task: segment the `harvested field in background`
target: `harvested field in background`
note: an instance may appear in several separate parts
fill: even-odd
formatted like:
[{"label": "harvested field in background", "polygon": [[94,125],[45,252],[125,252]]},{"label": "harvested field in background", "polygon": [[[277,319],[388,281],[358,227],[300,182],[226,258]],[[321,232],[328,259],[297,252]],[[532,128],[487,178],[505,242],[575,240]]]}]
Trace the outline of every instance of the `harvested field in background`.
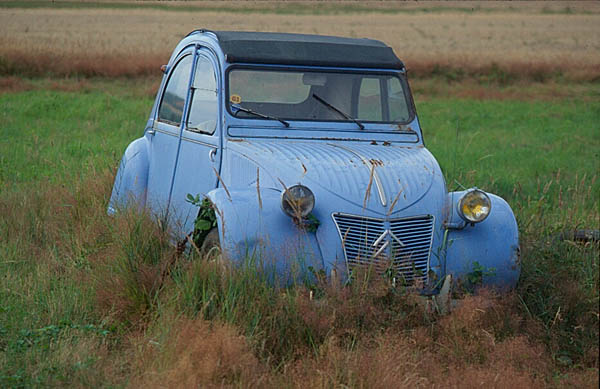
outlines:
[{"label": "harvested field in background", "polygon": [[591,2],[588,13],[579,3],[578,13],[568,13],[529,7],[509,7],[502,11],[477,8],[471,12],[455,9],[432,12],[356,12],[312,14],[284,14],[267,11],[204,11],[200,9],[184,12],[168,11],[144,7],[125,9],[56,9],[40,8],[34,9],[0,8],[0,74],[37,76],[49,74],[95,76],[131,76],[155,73],[158,66],[167,61],[172,50],[184,35],[197,28],[225,30],[251,30],[323,34],[375,38],[390,44],[416,76],[440,75],[453,79],[468,77],[486,77],[502,82],[520,78],[541,81],[554,78],[582,81],[598,80],[600,76],[600,13],[591,12],[598,8]]}]

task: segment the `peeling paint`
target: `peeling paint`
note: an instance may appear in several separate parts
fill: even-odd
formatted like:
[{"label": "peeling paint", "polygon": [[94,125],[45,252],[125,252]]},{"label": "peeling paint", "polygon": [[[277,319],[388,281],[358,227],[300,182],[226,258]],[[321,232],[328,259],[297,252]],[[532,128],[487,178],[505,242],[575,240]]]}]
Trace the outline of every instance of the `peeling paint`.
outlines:
[{"label": "peeling paint", "polygon": [[218,180],[222,185],[230,201],[232,201],[232,199],[230,193],[221,177],[215,168],[213,166],[213,170]]},{"label": "peeling paint", "polygon": [[258,199],[259,209],[262,210],[262,201],[260,191],[260,174],[258,166],[257,168],[257,173],[256,186]]}]

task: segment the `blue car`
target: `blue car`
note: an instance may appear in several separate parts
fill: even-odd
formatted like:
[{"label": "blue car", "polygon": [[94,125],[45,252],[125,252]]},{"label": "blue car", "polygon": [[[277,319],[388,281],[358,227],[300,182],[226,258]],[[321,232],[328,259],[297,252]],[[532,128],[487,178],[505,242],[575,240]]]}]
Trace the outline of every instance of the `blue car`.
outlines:
[{"label": "blue car", "polygon": [[[419,286],[425,293],[436,294],[449,275],[456,283],[479,275],[483,284],[506,289],[514,287],[520,274],[518,230],[513,212],[504,199],[476,188],[449,193],[440,166],[425,145],[403,64],[388,45],[376,40],[298,34],[194,30],[179,43],[171,56],[142,137],[132,142],[126,149],[117,174],[109,206],[109,214],[128,206],[145,208],[167,223],[178,240],[195,236],[198,244],[217,245],[232,262],[254,257],[273,264],[278,273],[317,271],[334,279],[348,280],[360,268],[371,267],[389,276],[394,283]],[[199,224],[208,206],[217,220]],[[198,225],[215,227],[198,235]]]}]

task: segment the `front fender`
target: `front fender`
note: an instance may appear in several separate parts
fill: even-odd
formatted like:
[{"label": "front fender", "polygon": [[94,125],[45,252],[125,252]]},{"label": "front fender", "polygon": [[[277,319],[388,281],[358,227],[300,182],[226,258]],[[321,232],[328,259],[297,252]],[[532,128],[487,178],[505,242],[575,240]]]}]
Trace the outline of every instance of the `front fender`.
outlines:
[{"label": "front fender", "polygon": [[108,213],[113,214],[119,209],[129,206],[134,205],[140,209],[144,207],[146,200],[146,194],[148,175],[148,155],[146,138],[139,138],[131,143],[127,148],[122,158],[116,175],[108,208]]},{"label": "front fender", "polygon": [[281,192],[274,189],[261,189],[259,198],[256,188],[227,191],[222,188],[218,188],[206,194],[215,207],[218,224],[221,247],[225,255],[231,260],[240,263],[246,260],[258,261],[260,265],[265,266],[276,271],[278,277],[285,282],[308,275],[308,268],[312,267],[317,270],[323,268],[323,261],[315,235],[297,226],[281,209]]},{"label": "front fender", "polygon": [[483,285],[503,290],[514,288],[520,275],[520,255],[518,235],[518,227],[512,210],[505,200],[493,194],[489,194],[492,206],[489,216],[482,222],[474,225],[465,224],[458,214],[457,207],[458,201],[465,192],[454,192],[448,194],[448,204],[452,204],[451,218],[448,225],[453,226],[448,228],[446,238],[446,274],[452,274],[454,279],[468,281],[468,275],[477,275],[477,271],[482,277]]}]

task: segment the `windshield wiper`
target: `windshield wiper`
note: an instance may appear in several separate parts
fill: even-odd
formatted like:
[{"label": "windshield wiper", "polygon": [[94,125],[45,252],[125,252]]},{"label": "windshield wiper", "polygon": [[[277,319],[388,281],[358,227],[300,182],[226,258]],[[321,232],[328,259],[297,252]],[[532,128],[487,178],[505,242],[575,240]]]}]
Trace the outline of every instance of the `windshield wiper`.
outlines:
[{"label": "windshield wiper", "polygon": [[312,96],[314,98],[321,103],[330,109],[338,113],[345,118],[357,124],[361,130],[365,129],[364,125],[357,120],[357,119],[353,118],[347,114],[332,105],[324,100],[320,97],[313,93]]},{"label": "windshield wiper", "polygon": [[254,111],[236,104],[231,104],[231,107],[236,109],[236,111],[232,114],[237,117],[237,113],[241,111],[250,114],[266,119],[272,120],[276,120],[282,123],[285,127],[289,127],[291,125],[286,121],[284,120],[274,116],[267,115],[257,112]]}]

